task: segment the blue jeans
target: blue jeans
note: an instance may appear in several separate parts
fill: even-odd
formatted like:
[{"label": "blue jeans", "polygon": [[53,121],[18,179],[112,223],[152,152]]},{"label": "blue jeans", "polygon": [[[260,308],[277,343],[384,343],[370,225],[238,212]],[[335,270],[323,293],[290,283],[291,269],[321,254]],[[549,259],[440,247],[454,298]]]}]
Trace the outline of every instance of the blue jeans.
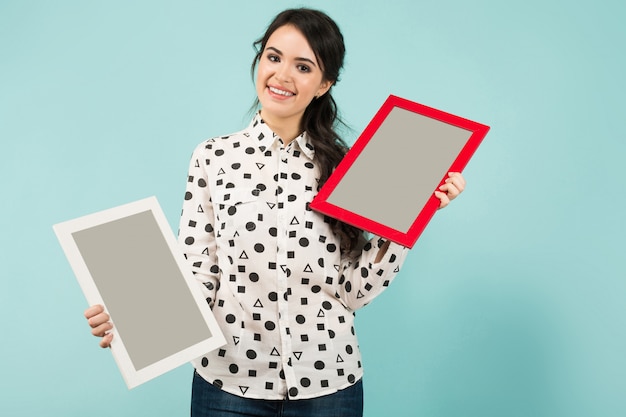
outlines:
[{"label": "blue jeans", "polygon": [[201,376],[194,372],[192,390],[191,417],[328,417],[363,417],[363,391],[361,379],[349,387],[332,394],[316,398],[299,400],[265,400],[240,397],[223,391],[204,380]]}]

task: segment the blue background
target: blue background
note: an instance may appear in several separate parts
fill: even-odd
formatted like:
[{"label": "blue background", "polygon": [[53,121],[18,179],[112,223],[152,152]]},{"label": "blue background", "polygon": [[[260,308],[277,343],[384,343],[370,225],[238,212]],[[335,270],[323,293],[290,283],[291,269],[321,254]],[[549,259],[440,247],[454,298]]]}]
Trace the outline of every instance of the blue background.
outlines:
[{"label": "blue background", "polygon": [[99,349],[82,316],[86,302],[52,230],[52,224],[156,194],[176,231],[189,157],[194,146],[208,136],[230,133],[247,124],[255,92],[248,69],[254,54],[251,45],[276,13],[289,6],[310,5],[327,11],[341,26],[348,48],[346,69],[334,93],[352,130],[346,139],[353,141],[388,95],[392,93],[490,125],[492,129],[465,171],[468,189],[453,205],[437,214],[409,256],[402,273],[386,293],[357,314],[360,342],[365,358],[366,416],[486,416],[606,417],[626,415],[626,268],[624,264],[624,190],[626,58],[625,2],[613,1],[354,1],[289,2],[285,1],[0,1],[0,178],[2,201],[0,212],[0,359],[0,416],[187,416],[192,368],[187,365],[128,392],[109,351]]}]

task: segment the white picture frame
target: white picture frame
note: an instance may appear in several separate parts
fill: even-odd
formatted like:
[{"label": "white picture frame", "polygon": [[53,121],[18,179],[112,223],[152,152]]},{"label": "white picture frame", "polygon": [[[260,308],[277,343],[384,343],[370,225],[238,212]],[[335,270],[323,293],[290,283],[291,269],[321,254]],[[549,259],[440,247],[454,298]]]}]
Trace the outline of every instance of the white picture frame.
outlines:
[{"label": "white picture frame", "polygon": [[156,198],[151,197],[54,225],[53,228],[89,305],[102,304],[114,323],[111,351],[129,389],[161,375],[225,344],[225,339],[202,293],[200,285],[186,265],[184,256]]}]

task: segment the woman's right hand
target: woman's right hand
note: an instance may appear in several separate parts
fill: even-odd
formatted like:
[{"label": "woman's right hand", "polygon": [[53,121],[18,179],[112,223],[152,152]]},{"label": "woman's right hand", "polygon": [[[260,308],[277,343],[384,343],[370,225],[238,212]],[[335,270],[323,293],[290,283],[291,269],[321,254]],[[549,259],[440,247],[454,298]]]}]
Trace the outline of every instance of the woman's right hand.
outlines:
[{"label": "woman's right hand", "polygon": [[110,316],[104,311],[104,307],[101,305],[94,305],[85,310],[84,314],[92,330],[92,335],[103,338],[99,342],[100,347],[105,348],[110,347],[111,341],[114,335],[109,331],[114,327],[110,321]]}]

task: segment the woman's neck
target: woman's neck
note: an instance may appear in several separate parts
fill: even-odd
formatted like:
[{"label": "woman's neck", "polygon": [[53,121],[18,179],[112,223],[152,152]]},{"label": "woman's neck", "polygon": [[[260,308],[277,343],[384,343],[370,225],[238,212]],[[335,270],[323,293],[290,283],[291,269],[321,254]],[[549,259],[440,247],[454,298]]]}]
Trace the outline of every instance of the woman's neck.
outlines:
[{"label": "woman's neck", "polygon": [[287,118],[275,118],[271,116],[267,117],[261,109],[261,117],[271,130],[281,138],[286,145],[288,144],[302,133],[301,127],[301,115]]}]

